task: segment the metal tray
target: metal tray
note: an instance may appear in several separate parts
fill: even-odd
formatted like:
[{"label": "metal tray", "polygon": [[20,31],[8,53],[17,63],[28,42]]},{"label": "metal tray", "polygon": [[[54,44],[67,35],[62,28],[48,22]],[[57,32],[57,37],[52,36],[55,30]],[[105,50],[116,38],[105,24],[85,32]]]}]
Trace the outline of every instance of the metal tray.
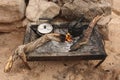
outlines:
[{"label": "metal tray", "polygon": [[[27,59],[29,61],[52,61],[67,60],[102,60],[97,66],[101,63],[103,62],[106,57],[107,56],[105,51],[104,48],[101,36],[97,30],[97,27],[95,27],[92,33],[90,40],[88,44],[83,46],[84,47],[78,50],[79,51],[69,52],[56,52],[58,53],[54,52],[40,52],[42,53],[35,51],[32,52],[26,53]],[[24,41],[24,44],[28,43],[38,38],[40,36],[37,36],[33,30],[32,31],[31,27],[35,27],[38,25],[29,25],[26,30]],[[83,48],[90,47],[92,46],[90,45],[94,46],[93,49],[91,48],[92,51],[87,51],[83,52],[80,50],[83,50]]]}]

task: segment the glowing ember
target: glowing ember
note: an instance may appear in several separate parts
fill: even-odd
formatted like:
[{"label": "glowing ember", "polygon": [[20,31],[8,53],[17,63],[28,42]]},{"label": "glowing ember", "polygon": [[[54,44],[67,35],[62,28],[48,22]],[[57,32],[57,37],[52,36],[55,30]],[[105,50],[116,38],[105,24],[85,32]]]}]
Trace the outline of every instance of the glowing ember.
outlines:
[{"label": "glowing ember", "polygon": [[66,37],[66,41],[71,42],[72,42],[72,38],[69,32],[68,34],[67,32]]}]

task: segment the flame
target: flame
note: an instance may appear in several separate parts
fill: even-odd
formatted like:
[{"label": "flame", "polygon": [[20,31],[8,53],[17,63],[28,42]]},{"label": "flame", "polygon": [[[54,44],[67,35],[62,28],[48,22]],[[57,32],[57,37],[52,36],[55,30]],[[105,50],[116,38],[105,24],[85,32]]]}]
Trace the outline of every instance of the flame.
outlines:
[{"label": "flame", "polygon": [[66,37],[66,41],[71,42],[72,42],[72,38],[69,32],[68,34],[67,32]]}]

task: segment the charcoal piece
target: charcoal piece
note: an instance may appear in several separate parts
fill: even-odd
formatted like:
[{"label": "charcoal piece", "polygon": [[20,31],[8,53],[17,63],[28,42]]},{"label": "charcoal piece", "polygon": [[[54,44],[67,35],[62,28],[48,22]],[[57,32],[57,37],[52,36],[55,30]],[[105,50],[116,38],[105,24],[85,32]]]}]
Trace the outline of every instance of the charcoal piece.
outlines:
[{"label": "charcoal piece", "polygon": [[75,26],[71,26],[76,23],[73,23],[75,22],[71,23],[68,29],[68,32],[73,36],[71,37],[83,36],[83,34],[84,30],[88,28],[88,25],[84,25],[78,24]]},{"label": "charcoal piece", "polygon": [[86,28],[87,30],[88,24],[89,23],[83,21],[86,20],[84,16],[85,15],[82,15],[79,20],[74,21],[69,24],[68,31],[72,36],[73,37],[82,36],[83,34],[83,32]]}]

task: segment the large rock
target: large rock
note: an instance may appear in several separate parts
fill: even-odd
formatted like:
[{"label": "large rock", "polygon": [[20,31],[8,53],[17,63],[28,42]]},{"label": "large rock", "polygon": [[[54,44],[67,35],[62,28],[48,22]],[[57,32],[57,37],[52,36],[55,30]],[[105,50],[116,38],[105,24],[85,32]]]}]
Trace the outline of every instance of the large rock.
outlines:
[{"label": "large rock", "polygon": [[94,16],[95,18],[96,15],[100,15],[103,14],[103,13],[107,15],[111,14],[111,4],[110,6],[109,2],[102,0],[74,0],[73,2],[69,2],[64,4],[61,10],[61,16],[62,16],[68,19],[72,19],[70,20],[78,18],[82,16],[83,13],[84,15],[88,20],[92,20]]},{"label": "large rock", "polygon": [[119,46],[120,48],[120,43],[119,45],[120,41],[120,25],[119,27],[120,23],[120,17],[118,18],[113,18],[108,25],[109,35],[109,44],[111,45],[108,46],[109,50],[115,53],[119,53],[120,51]]},{"label": "large rock", "polygon": [[120,46],[120,25],[119,27],[120,23],[120,17],[119,16],[115,17],[115,15],[108,25],[108,29],[109,33],[108,36],[109,34],[109,41],[105,41],[105,48],[108,55],[108,56],[102,65],[103,68],[108,70],[113,69],[115,69],[120,72],[119,68],[120,66],[120,55],[119,57],[120,53],[120,48],[119,50]]},{"label": "large rock", "polygon": [[15,31],[20,30],[18,29],[24,26],[22,21],[15,21],[17,22],[7,24],[5,23],[0,24],[0,33],[3,33]]},{"label": "large rock", "polygon": [[25,8],[25,4],[24,0],[0,0],[0,23],[10,23],[21,20],[24,16]]},{"label": "large rock", "polygon": [[58,15],[60,10],[60,7],[56,4],[52,2],[50,2],[43,0],[30,0],[26,11],[26,16],[29,20],[34,21],[36,21],[40,18],[52,18]]},{"label": "large rock", "polygon": [[120,1],[118,0],[113,0],[113,4],[112,8],[113,12],[120,16]]},{"label": "large rock", "polygon": [[104,0],[110,3],[112,6],[113,4],[113,0]]},{"label": "large rock", "polygon": [[108,35],[108,25],[112,18],[112,16],[110,15],[106,16],[105,16],[100,19],[97,24],[99,29],[99,31],[101,34],[104,40],[109,40]]}]

